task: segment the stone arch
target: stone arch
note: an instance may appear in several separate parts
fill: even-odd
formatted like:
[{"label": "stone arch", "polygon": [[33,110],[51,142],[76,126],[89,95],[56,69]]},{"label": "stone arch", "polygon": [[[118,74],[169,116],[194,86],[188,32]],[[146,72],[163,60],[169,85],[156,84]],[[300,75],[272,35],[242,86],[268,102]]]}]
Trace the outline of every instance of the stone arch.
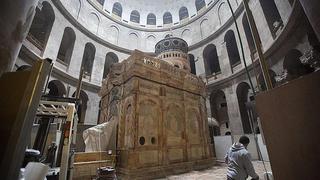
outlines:
[{"label": "stone arch", "polygon": [[195,59],[194,55],[190,54],[188,54],[188,58],[190,66],[191,72],[192,74],[196,75],[196,70]]},{"label": "stone arch", "polygon": [[147,17],[147,25],[156,25],[156,17],[153,13],[149,13]]},{"label": "stone arch", "polygon": [[50,96],[57,97],[62,97],[66,96],[66,89],[64,85],[61,81],[57,80],[53,80],[48,83],[49,94],[48,92],[49,97]]},{"label": "stone arch", "polygon": [[119,61],[118,56],[114,53],[112,52],[110,52],[106,54],[104,67],[103,78],[104,79],[106,78],[110,71],[110,69],[112,65],[112,64],[120,62]]},{"label": "stone arch", "polygon": [[188,131],[188,135],[189,143],[192,144],[198,144],[200,140],[200,128],[201,126],[199,121],[200,117],[200,115],[197,109],[193,108],[187,108],[186,111],[186,126]]},{"label": "stone arch", "polygon": [[91,77],[92,70],[93,66],[93,61],[94,63],[96,49],[94,45],[91,43],[86,43],[82,60],[82,64],[81,67],[83,68],[85,77]]},{"label": "stone arch", "polygon": [[171,24],[173,22],[172,18],[172,14],[169,12],[165,12],[163,16],[163,24]]},{"label": "stone arch", "polygon": [[212,118],[214,118],[218,124],[218,127],[214,128],[213,127],[214,135],[217,136],[218,136],[222,134],[225,134],[225,132],[229,131],[229,121],[228,108],[225,94],[222,90],[219,90],[212,92],[210,96],[210,103],[211,113]]},{"label": "stone arch", "polygon": [[98,30],[100,23],[100,19],[99,14],[98,16],[95,12],[91,12],[89,15],[87,22],[88,22],[88,29],[94,33],[97,33],[98,31]]},{"label": "stone arch", "polygon": [[188,9],[184,6],[180,8],[179,11],[179,19],[180,21],[189,17]]},{"label": "stone arch", "polygon": [[214,73],[216,74],[221,72],[219,60],[217,52],[216,46],[212,44],[210,44],[206,46],[203,52],[203,58],[205,67],[205,71],[207,76],[212,74]]},{"label": "stone arch", "polygon": [[205,0],[196,0],[195,2],[196,10],[199,11],[206,6]]},{"label": "stone arch", "polygon": [[[78,117],[79,121],[77,121],[81,124],[83,124],[85,122],[85,118],[87,109],[87,104],[89,100],[88,96],[86,92],[82,90],[80,90],[79,98],[79,102],[77,110]],[[75,91],[72,96],[73,97],[75,97],[76,93]]]},{"label": "stone arch", "polygon": [[300,58],[303,55],[299,50],[295,49],[290,49],[285,56],[283,63],[283,69],[285,69],[287,71],[288,75],[288,80],[296,79],[297,78],[306,74],[313,72],[314,69],[309,66],[310,65],[305,65],[301,63]]},{"label": "stone arch", "polygon": [[151,52],[152,51],[154,51],[154,49],[156,42],[156,37],[153,35],[149,35],[146,40],[146,49]]},{"label": "stone arch", "polygon": [[166,140],[168,145],[175,144],[176,141],[181,142],[183,141],[183,137],[182,139],[181,134],[184,130],[185,121],[184,118],[184,112],[181,106],[175,103],[169,103],[166,108],[165,119],[167,126],[166,130],[167,138]]},{"label": "stone arch", "polygon": [[259,0],[265,17],[270,31],[274,39],[277,35],[277,31],[283,27],[283,22],[277,7],[274,0]]},{"label": "stone arch", "polygon": [[221,25],[222,25],[227,22],[227,21],[231,16],[231,12],[227,4],[228,3],[223,2],[219,5],[218,12],[218,16],[220,24]]},{"label": "stone arch", "polygon": [[118,2],[114,3],[113,6],[112,13],[120,17],[122,17],[122,5]]},{"label": "stone arch", "polygon": [[166,38],[170,38],[172,35],[171,34],[167,34],[163,37]]},{"label": "stone arch", "polygon": [[250,134],[252,133],[252,129],[249,117],[247,111],[246,103],[249,102],[249,92],[251,88],[250,88],[249,84],[245,82],[240,82],[242,83],[238,84],[236,91],[238,102],[241,118],[242,125],[244,133],[246,134]]},{"label": "stone arch", "polygon": [[138,43],[139,43],[138,35],[134,32],[133,32],[129,34],[129,43],[130,41],[129,45],[129,49],[133,50],[134,49],[138,49],[139,45]]},{"label": "stone arch", "polygon": [[229,30],[225,35],[224,40],[226,44],[227,51],[230,64],[232,72],[233,74],[233,68],[239,64],[241,63],[240,56],[236,40],[234,33],[232,30]]},{"label": "stone arch", "polygon": [[119,44],[118,43],[119,35],[119,28],[117,26],[113,25],[112,25],[108,28],[109,34],[108,32],[109,36],[107,37],[110,42],[111,43],[115,45]]},{"label": "stone arch", "polygon": [[137,10],[133,10],[130,15],[130,20],[131,22],[140,23],[140,14]]},{"label": "stone arch", "polygon": [[159,120],[160,120],[158,115],[160,112],[159,104],[156,102],[150,99],[146,99],[139,102],[138,110],[139,114],[138,119],[138,139],[144,138],[145,140],[143,144],[140,145],[151,145],[152,143],[151,139],[156,136],[156,141],[158,141],[158,130],[157,132],[158,126]]},{"label": "stone arch", "polygon": [[245,12],[242,19],[242,23],[246,37],[249,49],[251,53],[252,56],[256,51],[256,49],[253,37],[250,26],[249,25],[249,24],[246,13]]},{"label": "stone arch", "polygon": [[62,39],[60,45],[58,53],[57,58],[58,59],[64,63],[68,65],[69,65],[72,55],[76,38],[76,37],[75,33],[73,29],[69,27],[66,27],[64,31]]},{"label": "stone arch", "polygon": [[28,34],[27,39],[32,43],[42,52],[43,52],[45,48],[52,29],[53,24],[55,20],[55,16],[54,11],[50,3],[49,3],[45,1],[42,3],[42,7],[40,10],[37,6],[36,11],[36,12]]},{"label": "stone arch", "polygon": [[200,30],[202,39],[203,39],[209,35],[210,33],[210,29],[211,31],[209,21],[208,19],[203,19],[200,24]]},{"label": "stone arch", "polygon": [[189,45],[191,45],[192,41],[192,39],[191,30],[189,29],[184,29],[181,34],[181,38],[185,40],[188,44]]},{"label": "stone arch", "polygon": [[79,17],[82,6],[82,1],[80,0],[71,0],[70,3],[71,4],[73,9],[72,9],[71,13],[72,12],[73,15],[77,20],[78,18]]}]

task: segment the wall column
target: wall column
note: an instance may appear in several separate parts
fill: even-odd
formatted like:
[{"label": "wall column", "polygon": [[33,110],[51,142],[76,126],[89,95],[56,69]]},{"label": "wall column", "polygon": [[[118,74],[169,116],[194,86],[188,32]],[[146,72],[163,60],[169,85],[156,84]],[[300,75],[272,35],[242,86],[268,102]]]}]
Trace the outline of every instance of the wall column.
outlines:
[{"label": "wall column", "polygon": [[235,88],[237,86],[235,85],[227,88],[226,87],[225,93],[228,109],[228,113],[230,125],[230,127],[232,135],[241,135],[244,133],[243,130],[240,112],[239,105]]},{"label": "wall column", "polygon": [[35,11],[37,0],[2,0],[0,3],[0,60],[0,76],[5,72],[11,71],[14,65],[22,44],[22,42],[25,38],[28,32],[35,13]]}]

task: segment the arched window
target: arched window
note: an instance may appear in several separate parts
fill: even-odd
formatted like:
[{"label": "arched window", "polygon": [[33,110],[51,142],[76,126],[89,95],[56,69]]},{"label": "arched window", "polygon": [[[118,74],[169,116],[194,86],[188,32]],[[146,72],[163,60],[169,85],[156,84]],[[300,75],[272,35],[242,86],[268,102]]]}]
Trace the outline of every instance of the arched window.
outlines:
[{"label": "arched window", "polygon": [[116,2],[113,6],[112,13],[120,17],[122,17],[122,7],[120,3]]},{"label": "arched window", "polygon": [[249,94],[250,86],[245,82],[241,82],[237,87],[236,92],[238,100],[239,107],[241,118],[243,130],[245,134],[249,134],[252,133],[252,129],[251,127],[249,118],[246,106],[246,104],[249,100]]},{"label": "arched window", "polygon": [[196,71],[195,60],[194,56],[192,54],[188,54],[189,61],[190,65],[191,71],[192,74],[196,75]]},{"label": "arched window", "polygon": [[130,19],[131,22],[140,23],[140,15],[138,11],[135,10],[131,12]]},{"label": "arched window", "polygon": [[225,41],[228,54],[229,61],[231,66],[232,74],[233,72],[233,67],[241,63],[240,58],[239,52],[237,44],[234,33],[232,30],[229,30],[226,34],[224,38]]},{"label": "arched window", "polygon": [[276,37],[277,33],[278,30],[283,26],[283,22],[281,18],[280,14],[274,1],[275,0],[260,0],[260,3],[264,14],[267,21],[267,23],[273,37],[274,38]]},{"label": "arched window", "polygon": [[299,50],[295,49],[291,49],[285,56],[283,63],[283,69],[287,70],[288,75],[287,80],[292,80],[304,75],[310,73],[314,71],[314,68],[312,68],[308,65],[305,65],[301,63],[300,58],[303,55]]},{"label": "arched window", "polygon": [[60,48],[59,49],[57,58],[61,61],[65,63],[65,64],[69,64],[70,62],[74,47],[75,41],[76,35],[75,37],[75,33],[70,27],[66,27],[68,28],[65,28],[62,40],[60,44]]},{"label": "arched window", "polygon": [[214,132],[215,136],[220,136],[218,135],[224,134],[228,131],[230,131],[229,126],[224,126],[229,123],[228,108],[225,93],[221,90],[219,90],[215,92],[211,92],[210,99],[211,117],[216,121],[216,126],[219,126],[213,130],[216,132]]},{"label": "arched window", "polygon": [[103,6],[105,1],[106,0],[97,0],[98,3]]},{"label": "arched window", "polygon": [[105,61],[103,76],[103,79],[105,79],[109,73],[110,71],[111,65],[118,62],[119,61],[117,55],[115,53],[111,52],[110,52],[106,54]]},{"label": "arched window", "polygon": [[242,22],[245,33],[248,44],[251,54],[253,54],[257,51],[256,50],[253,38],[249,24],[246,14],[245,12],[242,19]]},{"label": "arched window", "polygon": [[170,24],[174,21],[172,21],[172,17],[171,13],[167,12],[163,15],[163,24]]},{"label": "arched window", "polygon": [[[80,92],[79,99],[80,99],[80,103],[77,110],[78,120],[79,118],[79,123],[83,124],[85,121],[86,112],[87,108],[87,103],[89,100],[88,95],[84,92],[86,91],[81,90]],[[76,93],[75,91],[72,96],[73,97],[75,97]]]},{"label": "arched window", "polygon": [[61,81],[57,80],[53,80],[49,82],[48,87],[49,91],[48,95],[50,96],[57,97],[62,97],[66,95],[66,89],[64,85]]},{"label": "arched window", "polygon": [[48,39],[55,19],[55,15],[53,9],[49,3],[48,2],[44,2],[43,1],[41,10],[37,7],[36,12],[31,26],[29,32],[27,39],[35,45],[42,52],[46,46],[47,42]]},{"label": "arched window", "polygon": [[147,19],[147,25],[156,25],[156,17],[153,13],[149,13],[151,14],[148,14]]},{"label": "arched window", "polygon": [[195,2],[196,10],[198,11],[202,9],[202,8],[206,6],[205,0],[196,0]]},{"label": "arched window", "polygon": [[93,64],[95,56],[95,52],[96,50],[93,44],[89,43],[88,42],[85,46],[84,52],[82,60],[82,67],[84,71],[84,75],[90,77],[92,72]]},{"label": "arched window", "polygon": [[188,10],[186,7],[181,7],[179,11],[179,17],[180,21],[184,19],[189,17]]},{"label": "arched window", "polygon": [[217,52],[216,46],[212,44],[210,44],[204,49],[203,53],[203,57],[205,66],[205,71],[207,76],[212,74],[215,73],[217,73],[216,74],[221,72],[219,61],[218,55]]}]

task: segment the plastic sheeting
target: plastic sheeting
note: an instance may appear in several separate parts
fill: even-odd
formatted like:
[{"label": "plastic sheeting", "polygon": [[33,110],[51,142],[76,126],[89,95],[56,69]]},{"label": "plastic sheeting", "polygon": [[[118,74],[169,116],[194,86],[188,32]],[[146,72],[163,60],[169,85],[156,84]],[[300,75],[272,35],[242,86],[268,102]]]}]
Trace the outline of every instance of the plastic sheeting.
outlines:
[{"label": "plastic sheeting", "polygon": [[115,130],[117,125],[117,121],[116,120],[113,120],[106,122],[90,128],[84,131],[83,133],[83,137],[85,144],[85,152],[91,152],[102,151],[106,151],[110,143],[113,142],[111,138],[115,138],[112,135]]}]

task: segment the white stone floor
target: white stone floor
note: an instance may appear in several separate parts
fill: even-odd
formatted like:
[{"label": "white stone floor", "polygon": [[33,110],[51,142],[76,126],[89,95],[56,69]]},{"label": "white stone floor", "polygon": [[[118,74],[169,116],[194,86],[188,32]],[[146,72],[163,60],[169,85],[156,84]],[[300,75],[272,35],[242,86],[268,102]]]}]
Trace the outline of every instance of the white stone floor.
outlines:
[{"label": "white stone floor", "polygon": [[[205,170],[199,171],[194,171],[187,173],[176,175],[168,176],[167,178],[157,179],[160,180],[226,180],[226,165],[222,163],[221,163],[218,165]],[[260,161],[254,161],[253,164],[257,173],[260,177],[261,180],[263,180],[263,176],[264,172],[263,163]],[[266,167],[268,172],[272,172],[271,171],[270,163],[266,162]],[[247,178],[250,179],[252,178]]]}]

